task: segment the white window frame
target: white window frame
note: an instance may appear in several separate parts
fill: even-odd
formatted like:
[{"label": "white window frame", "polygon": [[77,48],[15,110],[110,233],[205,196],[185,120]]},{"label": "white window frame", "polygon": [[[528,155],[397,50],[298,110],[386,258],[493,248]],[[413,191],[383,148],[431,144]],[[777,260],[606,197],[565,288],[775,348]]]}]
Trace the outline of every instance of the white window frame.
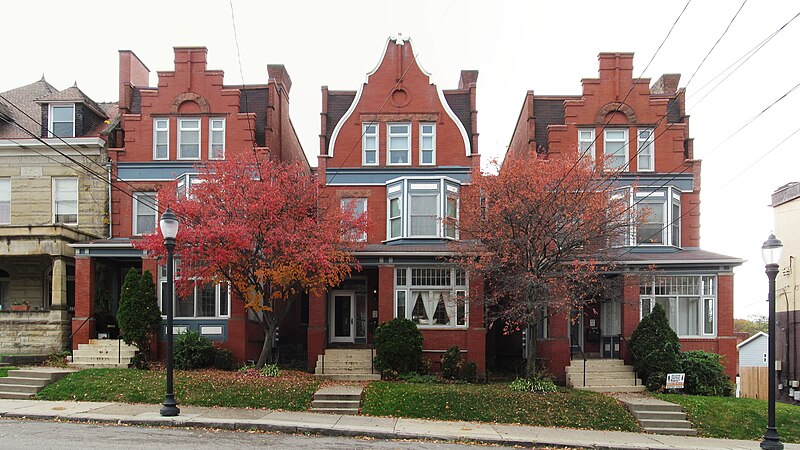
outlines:
[{"label": "white window frame", "polygon": [[[604,164],[604,170],[609,171],[617,171],[624,172],[629,170],[629,149],[630,145],[629,140],[629,133],[627,128],[610,128],[605,130],[604,131],[604,148],[603,152]],[[607,145],[609,142],[624,143],[623,149],[624,151],[622,166],[620,167],[612,167],[608,165],[608,160],[609,154]],[[609,140],[609,132],[624,132],[624,139],[615,139]]]},{"label": "white window frame", "polygon": [[[595,128],[578,128],[578,147],[579,157],[582,158],[586,156],[590,157],[592,161],[596,160]],[[584,133],[588,133],[588,136],[584,136]]]},{"label": "white window frame", "polygon": [[[450,299],[455,302],[452,310],[455,316],[451,318],[452,325],[422,324],[416,324],[419,329],[433,329],[466,330],[469,326],[470,307],[469,290],[469,274],[464,272],[464,285],[457,284],[457,267],[439,266],[403,266],[396,267],[393,275],[394,287],[393,317],[398,317],[398,299],[401,292],[405,295],[404,318],[411,319],[415,302],[414,293],[428,292],[428,301],[432,301],[430,295],[434,293],[449,292]],[[450,285],[423,285],[417,286],[412,284],[412,269],[435,269],[440,270],[444,269],[450,271]],[[464,324],[458,325],[458,297],[461,292],[463,294],[464,306]],[[405,285],[401,285],[397,283],[399,270],[404,272]],[[430,314],[429,322],[433,322],[433,314]],[[437,307],[433,307],[434,314]]]},{"label": "white window frame", "polygon": [[0,209],[7,207],[8,220],[3,222],[2,218],[2,214],[0,214],[0,224],[11,224],[11,210],[12,206],[11,177],[0,177]]},{"label": "white window frame", "polygon": [[[460,233],[456,224],[454,236],[447,236],[446,219],[448,198],[456,198],[456,223],[460,218],[460,200],[461,184],[456,180],[448,177],[434,176],[419,176],[415,177],[403,177],[387,181],[386,242],[398,239],[437,239],[458,240]],[[411,210],[416,196],[428,196],[435,197],[436,211],[436,219],[435,234],[427,235],[412,235],[411,222]],[[400,217],[391,217],[391,199],[397,199],[400,203]],[[391,236],[391,219],[400,220],[400,236]]]},{"label": "white window frame", "polygon": [[[366,216],[368,213],[368,198],[364,197],[344,197],[340,199],[340,207],[343,211],[348,207],[347,203],[358,203],[363,202],[364,207],[364,211],[360,215]],[[365,230],[357,234],[355,241],[358,242],[367,242],[367,231]],[[352,233],[353,229],[348,234]]]},{"label": "white window frame", "polygon": [[[192,287],[193,305],[193,316],[179,316],[175,315],[175,319],[188,320],[209,320],[230,318],[231,310],[231,288],[229,284],[225,283],[214,284],[215,292],[215,316],[197,316],[199,296],[199,290],[203,284],[199,284]],[[161,265],[159,271],[158,302],[159,310],[163,312],[163,300],[162,298],[167,281],[166,278],[166,265]],[[220,314],[220,309],[222,305],[221,298],[223,284],[227,284],[227,314]],[[173,313],[179,309],[175,305],[179,301],[177,293],[173,289]],[[174,265],[176,274],[174,278],[178,279],[177,270],[180,261],[176,259]],[[166,314],[162,314],[162,318],[166,318]]]},{"label": "white window frame", "polygon": [[[401,189],[400,194],[391,193],[387,197],[387,240],[399,239],[403,238],[405,234],[404,229],[404,205],[402,191]],[[391,216],[391,200],[397,200],[399,205],[399,216]],[[400,220],[400,231],[399,235],[395,236],[392,235],[392,220]]]},{"label": "white window frame", "polygon": [[[145,232],[138,230],[138,206],[140,202],[140,198],[145,197],[153,199],[152,205],[154,208],[153,214],[155,218],[154,225],[154,229],[158,227],[158,220],[159,216],[158,211],[158,201],[156,192],[133,192],[133,206],[132,235],[141,235]],[[153,229],[147,233],[154,231]]]},{"label": "white window frame", "polygon": [[[411,150],[412,128],[410,122],[388,122],[386,128],[387,138],[386,165],[403,166],[411,165]],[[407,137],[406,141],[408,145],[406,149],[393,150],[391,146],[393,137]],[[392,153],[404,151],[406,152],[406,162],[398,163],[392,163]],[[405,126],[407,131],[404,133],[392,133],[392,127]]]},{"label": "white window frame", "polygon": [[[682,339],[697,339],[712,338],[717,336],[718,314],[718,275],[669,275],[665,277],[687,277],[694,278],[698,286],[697,292],[693,294],[683,294],[679,293],[657,294],[655,284],[656,277],[642,277],[641,287],[647,286],[649,293],[642,293],[640,288],[640,320],[646,315],[650,313],[655,305],[658,298],[674,299],[676,320],[674,332]],[[681,299],[689,299],[687,298],[697,299],[699,304],[698,334],[680,334],[681,324]],[[706,306],[707,300],[711,301],[713,333],[706,333],[705,328]],[[712,279],[712,294],[703,289],[703,283],[706,278]],[[649,302],[649,309],[645,311],[644,304],[645,300]]]},{"label": "white window frame", "polygon": [[[436,165],[436,122],[420,122],[419,127],[419,165]],[[423,142],[426,137],[431,137],[431,148],[429,149],[424,148]],[[424,152],[431,152],[431,162],[426,163],[423,156]],[[425,133],[423,128],[429,125],[432,129],[430,133]]]},{"label": "white window frame", "polygon": [[[363,136],[362,141],[362,166],[375,166],[379,165],[379,123],[375,122],[366,122],[362,124],[362,132]],[[374,152],[374,162],[371,163],[367,162],[367,152]],[[375,148],[371,149],[367,147],[368,138],[374,138]],[[372,127],[374,131],[372,133],[368,133],[368,127]]]},{"label": "white window frame", "polygon": [[[80,209],[78,182],[78,177],[52,177],[52,202],[51,206],[52,210],[52,223],[59,223],[69,225],[76,225],[79,223]],[[73,180],[75,185],[76,220],[73,222],[58,222],[57,220],[57,183],[58,180]]]},{"label": "white window frame", "polygon": [[[208,155],[208,160],[224,160],[226,151],[226,117],[211,117],[209,120],[209,132]],[[214,145],[213,134],[216,132],[221,132],[222,138],[222,143],[221,141],[222,148],[220,157],[214,157],[213,147]],[[215,122],[221,123],[221,126],[215,126]]]},{"label": "white window frame", "polygon": [[[436,192],[426,190],[418,192],[409,191],[407,195],[408,199],[407,218],[408,216],[408,237],[413,238],[440,238],[442,233],[442,227],[441,220],[442,216],[441,197],[441,193],[438,189]],[[421,234],[413,234],[412,227],[412,212],[411,212],[414,202],[413,197],[433,197],[436,208],[434,220],[436,222],[434,226],[434,234],[427,235]],[[428,215],[416,215],[419,216],[428,217]]]},{"label": "white window frame", "polygon": [[[177,143],[177,160],[200,160],[202,156],[202,119],[199,117],[182,117],[178,118]],[[184,131],[189,132],[196,132],[198,136],[197,153],[197,157],[187,157],[183,156],[182,143],[182,134]],[[183,128],[183,123],[189,121],[197,121],[198,125],[197,128]]]},{"label": "white window frame", "polygon": [[[170,148],[169,143],[170,139],[169,132],[169,118],[153,118],[153,160],[169,160],[170,156]],[[158,148],[159,144],[166,145],[166,157],[158,157]],[[160,143],[158,139],[158,132],[166,132],[166,143]]]},{"label": "white window frame", "polygon": [[[75,137],[76,122],[75,117],[75,103],[54,103],[49,105],[48,112],[48,137],[57,137],[53,132],[53,108],[61,108],[70,107],[72,110],[72,129],[71,136],[57,136],[63,138]],[[67,123],[65,122],[58,122],[61,123]]]},{"label": "white window frame", "polygon": [[[662,243],[648,243],[646,242],[638,243],[637,230],[632,226],[632,230],[628,245],[645,246],[669,246],[680,247],[681,221],[681,191],[674,187],[670,187],[666,189],[653,191],[637,191],[633,196],[631,205],[659,205],[663,208]],[[678,207],[677,218],[674,209],[675,205]]]},{"label": "white window frame", "polygon": [[[638,128],[636,132],[637,134],[637,171],[642,172],[655,172],[654,162],[655,164],[655,145],[654,141],[655,137],[654,132],[655,132],[654,128]],[[642,169],[641,161],[643,157],[646,157],[649,165],[649,169]],[[647,139],[642,139],[641,133],[645,131],[649,132]],[[643,153],[643,148],[649,148],[648,153]]]}]

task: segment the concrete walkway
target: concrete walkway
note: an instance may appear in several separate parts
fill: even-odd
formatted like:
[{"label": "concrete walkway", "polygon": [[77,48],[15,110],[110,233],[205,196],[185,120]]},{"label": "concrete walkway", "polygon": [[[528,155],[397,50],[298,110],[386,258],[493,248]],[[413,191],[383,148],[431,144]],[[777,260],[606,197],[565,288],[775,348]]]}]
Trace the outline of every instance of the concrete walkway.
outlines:
[{"label": "concrete walkway", "polygon": [[[181,415],[173,418],[161,417],[158,412],[160,405],[26,400],[0,400],[0,416],[8,418],[22,418],[157,426],[200,427],[236,430],[255,430],[292,433],[308,433],[337,436],[362,436],[380,439],[429,439],[451,441],[468,441],[499,445],[575,447],[605,449],[759,449],[759,442],[632,433],[551,428],[460,422],[451,422],[309,413],[246,409],[181,406]],[[800,445],[786,445],[786,449],[800,450]]]}]

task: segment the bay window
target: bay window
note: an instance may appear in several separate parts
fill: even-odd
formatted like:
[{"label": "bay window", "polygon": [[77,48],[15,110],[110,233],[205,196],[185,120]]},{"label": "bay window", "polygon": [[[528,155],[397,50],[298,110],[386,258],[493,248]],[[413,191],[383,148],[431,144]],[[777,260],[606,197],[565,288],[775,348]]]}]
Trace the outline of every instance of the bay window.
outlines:
[{"label": "bay window", "polygon": [[[173,297],[174,301],[173,308],[175,318],[212,318],[229,317],[230,305],[230,290],[227,283],[213,284],[205,283],[194,286],[188,295],[180,296],[176,292]],[[163,313],[164,309],[162,301],[166,298],[167,286],[166,265],[161,265],[160,273],[159,305]],[[179,278],[179,261],[175,260],[175,279]]]},{"label": "bay window", "polygon": [[397,267],[395,271],[395,317],[410,319],[419,326],[428,327],[466,327],[468,323],[468,284],[466,272],[459,268],[451,267]]},{"label": "bay window", "polygon": [[444,238],[457,239],[457,224],[459,216],[459,199],[460,185],[454,180],[441,178],[435,179],[422,179],[406,178],[399,180],[393,180],[387,187],[387,239],[404,238]]},{"label": "bay window", "polygon": [[[681,222],[681,193],[676,187],[671,187],[654,190],[637,190],[631,197],[629,193],[632,188],[627,187],[616,190],[613,198],[623,198],[623,196],[630,196],[630,208],[636,213],[631,215],[631,220],[636,219],[636,222],[632,222],[630,237],[618,245],[662,245],[680,246]],[[626,244],[629,239],[631,244]]]},{"label": "bay window", "polygon": [[641,318],[650,313],[655,305],[659,304],[664,309],[671,328],[681,337],[699,337],[715,335],[717,293],[716,284],[717,279],[714,275],[691,276],[666,276],[642,277],[640,285]]}]

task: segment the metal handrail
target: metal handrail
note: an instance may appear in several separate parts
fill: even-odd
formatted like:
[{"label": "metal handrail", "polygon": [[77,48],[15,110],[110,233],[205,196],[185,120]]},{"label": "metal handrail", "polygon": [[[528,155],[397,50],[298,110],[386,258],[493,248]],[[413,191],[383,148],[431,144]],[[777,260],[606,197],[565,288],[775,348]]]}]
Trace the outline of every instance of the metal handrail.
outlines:
[{"label": "metal handrail", "polygon": [[571,354],[573,348],[577,347],[577,348],[581,355],[584,363],[583,366],[583,387],[587,386],[586,385],[586,374],[587,358],[585,354],[580,345],[571,345]]},{"label": "metal handrail", "polygon": [[[623,335],[620,332],[619,337],[621,341],[625,342],[625,346],[627,350],[633,356],[634,360],[638,359],[635,353],[632,349],[630,345]],[[636,370],[635,369],[635,364],[634,366],[634,386],[636,386],[638,382],[638,374]]]},{"label": "metal handrail", "polygon": [[[72,347],[73,339],[74,337],[90,319],[94,318],[94,315],[91,315],[85,319],[81,324],[69,337],[70,347]],[[74,362],[74,352],[70,354],[71,362]]]}]

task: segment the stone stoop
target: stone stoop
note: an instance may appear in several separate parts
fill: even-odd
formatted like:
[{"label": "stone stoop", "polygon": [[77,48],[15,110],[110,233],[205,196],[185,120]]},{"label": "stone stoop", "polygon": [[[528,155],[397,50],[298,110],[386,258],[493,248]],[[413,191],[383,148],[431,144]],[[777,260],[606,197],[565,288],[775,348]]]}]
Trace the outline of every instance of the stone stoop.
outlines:
[{"label": "stone stoop", "polygon": [[320,389],[314,394],[312,403],[311,412],[347,415],[359,415],[363,391],[363,387],[359,386],[328,386]]},{"label": "stone stoop", "polygon": [[10,370],[7,377],[0,377],[0,399],[30,399],[47,385],[75,371],[74,370],[57,368],[40,368],[36,367],[14,370]]},{"label": "stone stoop", "polygon": [[655,434],[686,436],[697,436],[697,430],[693,426],[686,418],[686,414],[679,405],[646,396],[637,396],[621,394],[615,397],[622,402],[638,421],[646,433]]},{"label": "stone stoop", "polygon": [[642,392],[646,389],[641,380],[635,376],[634,367],[624,364],[624,361],[617,359],[586,359],[586,369],[585,386],[584,382],[584,360],[574,358],[566,369],[567,385],[576,389],[598,392]]},{"label": "stone stoop", "polygon": [[373,353],[371,349],[326,349],[324,355],[319,355],[317,361],[315,369],[315,376],[326,379],[342,381],[367,381],[380,380],[380,374],[372,365]]},{"label": "stone stoop", "polygon": [[76,368],[129,368],[131,360],[138,350],[135,346],[128,345],[118,340],[106,339],[91,339],[89,344],[79,344],[78,349],[73,351],[72,359],[69,365]]}]

